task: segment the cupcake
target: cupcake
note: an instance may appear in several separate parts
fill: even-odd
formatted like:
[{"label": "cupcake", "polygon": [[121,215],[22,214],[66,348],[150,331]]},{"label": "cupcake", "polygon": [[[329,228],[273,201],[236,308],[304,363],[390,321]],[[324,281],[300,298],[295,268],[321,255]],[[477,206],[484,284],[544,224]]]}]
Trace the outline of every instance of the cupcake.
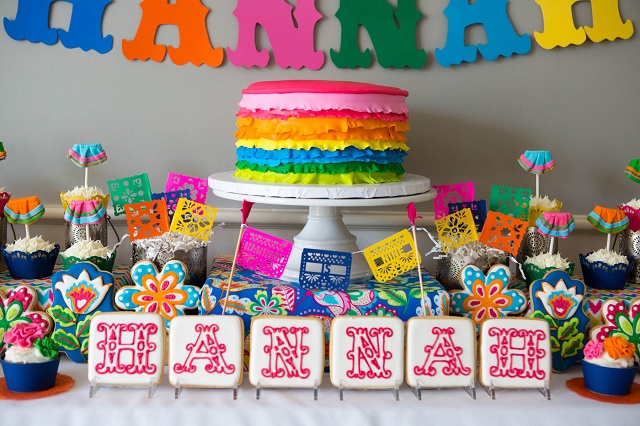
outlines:
[{"label": "cupcake", "polygon": [[605,290],[620,290],[624,288],[628,276],[633,267],[634,263],[633,259],[627,256],[621,255],[610,250],[603,249],[594,252],[590,252],[586,255],[579,255],[582,270],[585,284],[591,288]]},{"label": "cupcake", "polygon": [[44,240],[41,235],[40,236],[30,237],[21,238],[10,244],[6,244],[2,249],[2,255],[6,262],[11,276],[15,279],[36,279],[51,276],[59,253],[60,245]]},{"label": "cupcake", "polygon": [[634,359],[635,350],[634,345],[621,337],[611,336],[606,338],[601,342],[593,339],[585,345],[582,367],[586,388],[592,392],[604,395],[615,396],[622,396],[630,393],[638,368],[638,364]]},{"label": "cupcake", "polygon": [[20,323],[15,325],[4,334],[4,341],[9,347],[0,361],[6,381],[7,388],[14,392],[34,392],[46,390],[54,387],[60,359],[58,343],[49,337],[45,337],[45,333],[41,326],[31,323]]},{"label": "cupcake", "polygon": [[85,240],[80,240],[66,250],[60,253],[64,269],[68,269],[72,265],[79,262],[89,262],[95,264],[100,270],[112,272],[116,256],[116,247],[113,249],[106,247],[99,241]]},{"label": "cupcake", "polygon": [[558,254],[543,253],[532,257],[527,257],[523,264],[523,268],[526,282],[529,286],[535,280],[543,278],[547,272],[558,269],[566,272],[572,276],[575,268],[575,263],[569,261]]}]

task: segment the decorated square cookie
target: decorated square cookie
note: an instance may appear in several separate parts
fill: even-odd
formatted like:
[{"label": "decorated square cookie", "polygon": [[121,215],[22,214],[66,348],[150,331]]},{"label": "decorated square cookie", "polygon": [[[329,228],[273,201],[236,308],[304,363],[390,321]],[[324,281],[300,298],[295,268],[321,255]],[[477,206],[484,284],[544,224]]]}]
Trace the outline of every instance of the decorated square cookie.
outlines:
[{"label": "decorated square cookie", "polygon": [[251,323],[250,344],[249,379],[252,385],[262,387],[307,388],[313,388],[319,386],[323,378],[325,357],[324,350],[324,337],[323,324],[321,319],[310,317],[270,316],[258,316],[253,318]]},{"label": "decorated square cookie", "polygon": [[394,388],[404,382],[404,324],[398,317],[358,316],[338,316],[332,322],[330,337],[330,379],[334,386],[344,388],[370,389],[381,388]]},{"label": "decorated square cookie", "polygon": [[417,388],[467,387],[475,380],[476,365],[475,357],[476,333],[475,324],[470,319],[455,317],[413,317],[407,322],[406,331],[406,381],[409,386]]},{"label": "decorated square cookie", "polygon": [[236,386],[242,381],[244,342],[243,324],[241,318],[237,316],[228,316],[212,315],[210,316],[182,316],[172,319],[169,335],[169,381],[173,386],[207,388],[232,388]]},{"label": "decorated square cookie", "polygon": [[485,387],[526,388],[547,388],[551,377],[551,349],[549,324],[543,320],[524,318],[499,318],[485,321],[481,326],[480,353],[480,381]]},{"label": "decorated square cookie", "polygon": [[163,318],[159,314],[147,313],[106,313],[95,316],[91,322],[89,337],[88,376],[89,382],[101,385],[136,386],[157,385],[161,380],[164,367],[164,342],[165,334]]}]

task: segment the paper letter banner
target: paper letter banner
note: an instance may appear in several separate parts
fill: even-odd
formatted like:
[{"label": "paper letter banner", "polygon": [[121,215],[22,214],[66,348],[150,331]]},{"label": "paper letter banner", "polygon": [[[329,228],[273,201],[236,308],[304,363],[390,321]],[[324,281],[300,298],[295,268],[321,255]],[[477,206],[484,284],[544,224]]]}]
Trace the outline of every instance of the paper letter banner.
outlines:
[{"label": "paper letter banner", "polygon": [[410,233],[405,229],[379,242],[364,249],[364,256],[371,269],[376,280],[382,282],[386,282],[416,267],[417,263],[415,256],[415,250],[414,241]]},{"label": "paper letter banner", "polygon": [[490,211],[488,215],[481,234],[479,240],[483,243],[487,245],[512,254],[516,256],[522,242],[523,236],[528,226],[528,222],[517,219],[503,214]]},{"label": "paper letter banner", "polygon": [[114,215],[118,216],[125,213],[125,205],[143,202],[152,201],[151,190],[147,173],[142,173],[144,174],[113,180],[107,181],[114,209]]},{"label": "paper letter banner", "polygon": [[320,289],[318,290],[346,291],[349,285],[352,257],[351,253],[305,248],[302,253],[299,280],[301,287],[310,290]]},{"label": "paper letter banner", "polygon": [[474,201],[474,186],[473,182],[462,182],[464,183],[440,185],[431,185],[437,190],[437,194],[434,200],[434,205],[435,219],[440,219],[449,214],[448,204],[469,201]]},{"label": "paper letter banner", "polygon": [[165,192],[168,192],[188,189],[191,195],[189,199],[205,205],[208,191],[208,183],[206,179],[182,175],[170,172],[167,181],[165,188]]},{"label": "paper letter banner", "polygon": [[490,203],[490,210],[496,212],[502,213],[522,220],[527,220],[532,190],[528,188],[518,188],[494,185],[491,190]]},{"label": "paper letter banner", "polygon": [[449,250],[471,242],[478,241],[478,236],[472,214],[470,209],[467,208],[442,218],[444,219],[435,220],[435,224],[442,248],[444,253],[448,253]]},{"label": "paper letter banner", "polygon": [[193,201],[183,198],[179,200],[171,225],[171,231],[194,237],[203,241],[208,241],[214,224],[218,209]]},{"label": "paper letter banner", "polygon": [[129,204],[125,205],[128,230],[131,241],[160,236],[169,230],[168,215],[165,200],[157,200],[155,201],[144,202],[133,204]]},{"label": "paper letter banner", "polygon": [[291,242],[284,240],[249,227],[243,232],[237,257],[237,264],[245,268],[265,275],[276,279],[280,277],[283,273],[293,246]]}]

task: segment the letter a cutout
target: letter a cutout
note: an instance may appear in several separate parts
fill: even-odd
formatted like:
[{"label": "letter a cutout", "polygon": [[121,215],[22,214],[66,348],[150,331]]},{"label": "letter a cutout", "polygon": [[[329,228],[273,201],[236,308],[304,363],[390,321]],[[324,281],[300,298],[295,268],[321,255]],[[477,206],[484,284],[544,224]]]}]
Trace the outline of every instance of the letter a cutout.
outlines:
[{"label": "letter a cutout", "polygon": [[266,67],[270,59],[269,53],[266,48],[258,52],[255,43],[255,35],[258,24],[264,29],[271,44],[275,61],[279,67],[284,68],[291,67],[298,70],[304,67],[314,70],[320,69],[324,63],[324,53],[320,51],[315,51],[314,42],[315,23],[323,16],[315,9],[314,0],[297,0],[295,10],[292,14],[292,6],[283,0],[239,0],[233,13],[236,17],[239,25],[238,44],[236,51],[227,47],[227,55],[234,66],[243,66],[248,68],[255,66],[262,68]]},{"label": "letter a cutout", "polygon": [[[448,30],[445,48],[435,50],[436,58],[440,65],[447,67],[451,65],[458,65],[462,62],[475,62],[478,50],[485,60],[493,61],[500,56],[509,57],[516,53],[522,55],[529,52],[531,48],[531,41],[528,35],[519,36],[515,31],[508,17],[507,10],[508,0],[476,0],[474,4],[469,4],[467,0],[451,0],[444,12],[448,19]],[[480,24],[484,27],[487,38],[487,44],[466,46],[464,41],[465,30],[469,25]]]},{"label": "letter a cutout", "polygon": [[423,15],[416,7],[415,0],[398,0],[396,9],[385,0],[341,0],[336,16],[340,20],[342,29],[340,51],[330,50],[332,62],[339,68],[370,67],[372,60],[372,55],[369,49],[361,53],[358,42],[358,32],[360,26],[364,27],[368,33],[377,54],[377,59],[380,65],[385,68],[400,68],[407,67],[416,69],[425,66],[427,55],[423,49],[418,50],[416,42],[416,27]]},{"label": "letter a cutout", "polygon": [[588,36],[590,40],[596,43],[606,40],[613,41],[618,38],[629,39],[634,32],[633,23],[629,20],[623,22],[620,13],[618,0],[590,0],[593,20],[593,27],[582,27],[576,28],[572,8],[574,4],[584,0],[535,0],[543,12],[544,32],[534,32],[535,41],[543,48],[549,50],[558,47],[566,47],[570,45],[582,45]]},{"label": "letter a cutout", "polygon": [[4,26],[8,36],[17,41],[26,40],[32,43],[43,43],[47,45],[54,45],[59,39],[65,48],[80,48],[85,51],[93,50],[101,54],[111,51],[113,46],[113,36],[102,37],[102,20],[105,9],[113,0],[63,0],[72,4],[72,11],[68,31],[49,27],[50,11],[51,5],[57,0],[19,0],[17,14],[14,21],[4,17]]},{"label": "letter a cutout", "polygon": [[[224,50],[220,48],[212,48],[206,26],[206,19],[209,9],[202,4],[200,0],[176,0],[175,4],[170,4],[168,0],[144,0],[139,4],[143,12],[138,30],[133,40],[122,40],[123,55],[130,60],[146,60],[150,59],[156,62],[160,62],[164,60],[167,51],[172,62],[177,65],[191,63],[196,66],[204,64],[214,68],[220,66],[224,58]],[[177,25],[180,38],[180,43],[178,47],[159,45],[155,43],[156,34],[160,25]]]}]

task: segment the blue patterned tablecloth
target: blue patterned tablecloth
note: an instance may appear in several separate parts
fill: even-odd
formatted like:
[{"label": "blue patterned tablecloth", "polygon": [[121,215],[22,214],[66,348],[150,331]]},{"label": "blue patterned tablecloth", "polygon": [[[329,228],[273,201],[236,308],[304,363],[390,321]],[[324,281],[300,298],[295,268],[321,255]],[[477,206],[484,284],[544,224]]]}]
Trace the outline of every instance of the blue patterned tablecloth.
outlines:
[{"label": "blue patterned tablecloth", "polygon": [[[51,282],[51,277],[36,279],[16,279],[12,278],[8,271],[0,271],[0,290],[5,293],[17,286],[22,285],[28,285],[37,291],[38,295],[38,306],[39,310],[46,310],[51,304],[50,296]],[[133,285],[130,275],[130,271],[131,267],[127,265],[118,265],[114,266],[113,273],[117,288],[126,285]],[[58,264],[54,269],[53,274],[61,269],[62,265]]]},{"label": "blue patterned tablecloth", "polygon": [[[263,314],[307,316],[314,316],[323,320],[327,331],[332,318],[339,315],[363,315],[396,316],[405,321],[412,317],[423,315],[420,300],[420,286],[417,270],[412,271],[388,283],[383,283],[372,280],[362,283],[350,285],[346,292],[319,290],[312,291],[304,289],[297,284],[273,279],[236,266],[226,309],[226,314],[240,315],[248,333],[252,316]],[[232,262],[232,256],[220,255],[215,257],[212,268],[201,294],[200,314],[221,314]],[[425,306],[428,315],[447,315],[450,303],[449,293],[427,271],[423,270],[423,284],[425,292]]]}]

